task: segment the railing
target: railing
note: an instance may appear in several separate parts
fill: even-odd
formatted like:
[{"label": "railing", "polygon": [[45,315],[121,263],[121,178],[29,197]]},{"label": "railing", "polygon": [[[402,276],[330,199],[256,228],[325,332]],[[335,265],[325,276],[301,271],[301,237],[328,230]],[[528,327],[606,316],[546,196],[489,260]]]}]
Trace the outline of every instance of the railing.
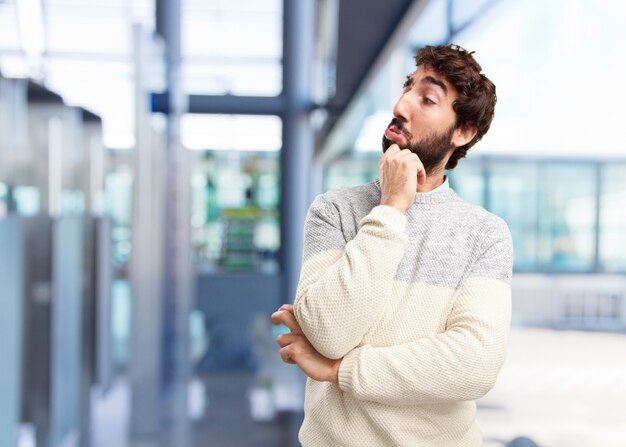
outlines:
[{"label": "railing", "polygon": [[513,308],[514,322],[524,325],[550,327],[561,329],[592,330],[597,331],[626,331],[626,275],[560,275],[516,274],[513,281]]}]

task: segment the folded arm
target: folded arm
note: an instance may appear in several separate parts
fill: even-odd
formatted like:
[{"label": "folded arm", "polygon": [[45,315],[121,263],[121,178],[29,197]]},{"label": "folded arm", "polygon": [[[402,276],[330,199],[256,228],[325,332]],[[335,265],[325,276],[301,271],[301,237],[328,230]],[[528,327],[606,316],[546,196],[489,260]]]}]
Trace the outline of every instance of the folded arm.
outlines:
[{"label": "folded arm", "polygon": [[382,313],[391,290],[396,271],[403,256],[407,239],[404,230],[407,217],[401,212],[389,206],[377,206],[362,220],[356,237],[346,243],[341,228],[341,223],[337,208],[319,195],[309,209],[305,225],[303,265],[294,304],[294,312],[304,334],[317,351],[324,356],[333,359],[341,358],[360,343],[365,332],[375,323]]},{"label": "folded arm", "polygon": [[342,361],[339,371],[339,386],[359,399],[391,405],[414,405],[478,399],[488,392],[493,386],[504,361],[511,316],[511,290],[509,282],[512,259],[512,250],[509,233],[506,229],[505,237],[493,243],[489,242],[487,251],[475,265],[473,274],[464,283],[459,291],[443,332],[400,345],[384,347],[361,346],[351,351]]}]

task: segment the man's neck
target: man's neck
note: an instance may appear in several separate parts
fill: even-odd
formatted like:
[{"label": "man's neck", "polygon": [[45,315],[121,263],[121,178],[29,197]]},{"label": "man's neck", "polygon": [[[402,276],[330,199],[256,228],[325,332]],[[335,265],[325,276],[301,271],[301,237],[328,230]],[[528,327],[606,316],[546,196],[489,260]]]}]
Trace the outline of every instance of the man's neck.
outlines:
[{"label": "man's neck", "polygon": [[445,179],[445,176],[443,171],[432,174],[433,175],[427,176],[423,184],[421,185],[418,183],[416,191],[420,193],[429,192],[433,190],[443,184]]}]

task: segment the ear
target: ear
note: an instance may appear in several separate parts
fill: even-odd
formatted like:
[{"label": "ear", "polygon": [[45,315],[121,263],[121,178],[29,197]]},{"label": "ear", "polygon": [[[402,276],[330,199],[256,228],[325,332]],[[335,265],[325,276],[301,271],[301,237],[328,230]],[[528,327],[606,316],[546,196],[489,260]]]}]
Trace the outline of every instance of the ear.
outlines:
[{"label": "ear", "polygon": [[454,148],[463,146],[468,143],[474,138],[477,133],[477,126],[473,123],[467,123],[454,130],[452,141]]}]

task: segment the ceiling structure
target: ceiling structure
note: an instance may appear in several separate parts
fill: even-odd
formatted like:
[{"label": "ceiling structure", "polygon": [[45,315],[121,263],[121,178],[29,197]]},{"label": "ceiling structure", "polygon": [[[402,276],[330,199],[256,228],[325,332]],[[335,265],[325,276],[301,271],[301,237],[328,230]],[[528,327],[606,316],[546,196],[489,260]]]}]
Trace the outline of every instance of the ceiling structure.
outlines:
[{"label": "ceiling structure", "polygon": [[[132,145],[132,118],[129,114],[132,83],[130,34],[128,23],[139,19],[153,27],[155,8],[153,0],[137,0],[127,3],[120,1],[88,0],[89,8],[85,8],[85,3],[72,0],[46,0],[44,12],[47,68],[46,83],[72,102],[84,104],[106,117],[105,128],[111,128],[108,147],[128,147]],[[338,0],[336,33],[335,78],[334,95],[323,105],[327,112],[327,120],[319,133],[318,144],[326,139],[358,91],[364,87],[404,23],[415,23],[415,4],[426,5],[428,0]],[[273,33],[272,18],[281,13],[280,0],[266,0],[260,3],[238,0],[233,7],[220,2],[211,7],[203,6],[203,15],[218,14],[217,18],[249,16],[252,24],[261,19],[268,23],[264,26]],[[17,65],[21,56],[19,40],[14,42],[7,37],[2,39],[3,66]],[[17,0],[0,1],[6,5],[2,10],[3,24],[15,26]],[[92,87],[94,80],[102,78],[100,85],[114,86],[118,95],[97,94]],[[86,33],[89,39],[76,39],[77,35],[85,35],[85,26],[101,29],[100,33]],[[198,8],[203,4],[189,0],[181,0],[186,8]],[[186,15],[185,29],[193,25],[192,16]],[[195,33],[187,42],[202,41]],[[269,62],[277,56],[270,52],[267,58]],[[205,81],[198,87],[215,85]],[[253,12],[244,9],[256,4]],[[123,114],[118,110],[123,106],[127,111]],[[107,40],[95,36],[107,35]],[[198,12],[199,18],[208,19]],[[109,76],[105,83],[104,72]],[[263,108],[269,103],[263,102]]]},{"label": "ceiling structure", "polygon": [[335,95],[328,101],[326,108],[328,115],[327,120],[319,135],[318,146],[326,139],[357,92],[361,88],[383,54],[386,47],[398,29],[399,25],[406,19],[414,3],[419,3],[419,0],[387,0],[383,2],[376,0],[341,0],[339,6],[337,38],[336,71],[336,78]]}]

